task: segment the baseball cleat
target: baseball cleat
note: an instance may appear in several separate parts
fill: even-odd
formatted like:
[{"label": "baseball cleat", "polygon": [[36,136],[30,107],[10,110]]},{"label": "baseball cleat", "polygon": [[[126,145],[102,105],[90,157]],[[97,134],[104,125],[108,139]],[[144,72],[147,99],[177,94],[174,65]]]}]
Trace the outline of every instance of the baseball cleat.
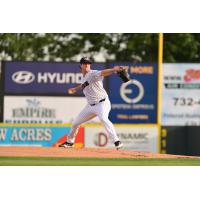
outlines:
[{"label": "baseball cleat", "polygon": [[57,147],[62,147],[66,148],[73,147],[74,144],[73,143],[65,142],[61,144]]},{"label": "baseball cleat", "polygon": [[117,141],[114,143],[117,150],[121,149],[123,147],[123,143],[122,145],[121,141]]}]

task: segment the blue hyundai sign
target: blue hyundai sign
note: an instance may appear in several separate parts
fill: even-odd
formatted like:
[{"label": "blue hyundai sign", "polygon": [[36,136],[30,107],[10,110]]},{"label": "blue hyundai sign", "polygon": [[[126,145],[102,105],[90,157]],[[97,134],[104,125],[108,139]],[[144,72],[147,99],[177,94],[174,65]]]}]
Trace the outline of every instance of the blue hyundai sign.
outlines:
[{"label": "blue hyundai sign", "polygon": [[[79,63],[54,62],[10,62],[3,62],[4,80],[4,94],[28,94],[41,95],[39,94],[46,95],[67,95],[67,91],[70,87],[74,87],[81,83],[82,75],[80,70]],[[104,69],[104,65],[101,63],[97,63],[92,65],[92,69],[100,70]],[[82,95],[81,91],[74,95],[69,95],[71,96]]]},{"label": "blue hyundai sign", "polygon": [[157,69],[157,65],[153,64],[143,64],[135,65],[131,63],[111,63],[108,67],[122,66],[127,68],[131,78],[130,82],[124,83],[119,77],[115,76],[109,76],[109,94],[112,105],[112,109],[110,113],[110,118],[113,123],[128,123],[132,124],[133,123],[152,124],[157,123],[157,79],[158,73]]}]

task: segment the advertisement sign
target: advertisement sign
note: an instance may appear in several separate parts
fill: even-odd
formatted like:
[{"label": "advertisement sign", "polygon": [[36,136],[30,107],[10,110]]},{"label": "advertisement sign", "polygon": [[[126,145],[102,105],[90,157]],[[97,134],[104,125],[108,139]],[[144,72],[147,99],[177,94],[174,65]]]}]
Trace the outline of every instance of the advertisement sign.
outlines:
[{"label": "advertisement sign", "polygon": [[[54,62],[11,62],[7,61],[3,62],[4,82],[4,94],[30,94],[41,95],[39,94],[46,95],[67,95],[67,90],[71,87],[77,86],[77,84],[80,84],[83,75],[80,71],[79,63]],[[97,70],[101,70],[105,68],[102,63],[97,63],[92,65],[92,69],[93,68]],[[82,91],[81,91],[76,94],[69,96],[83,96]]]},{"label": "advertisement sign", "polygon": [[112,110],[110,114],[110,118],[112,122],[117,123],[137,123],[148,124],[157,123],[157,78],[158,74],[157,69],[157,65],[149,64],[141,64],[137,65],[129,64],[116,63],[114,64],[110,64],[110,67],[118,66],[122,66],[127,68],[131,78],[130,82],[123,83],[119,77],[113,76],[109,77],[109,94],[112,105]]},{"label": "advertisement sign", "polygon": [[[87,103],[85,97],[48,97],[28,96],[4,96],[4,123],[13,123],[32,124],[30,123],[37,124],[56,124],[71,123],[74,119],[85,106]],[[98,118],[94,118],[89,122],[99,122]]]},{"label": "advertisement sign", "polygon": [[163,64],[163,75],[162,80],[163,84],[162,89],[162,117],[161,121],[162,125],[177,126],[200,126],[200,64],[187,64],[181,63],[183,64]]},{"label": "advertisement sign", "polygon": [[[121,126],[115,126],[116,131],[120,139],[124,145],[123,149],[130,150],[148,152],[153,152],[157,153],[159,152],[158,141],[158,137],[159,135],[157,126],[128,126],[125,125]],[[109,138],[108,135],[103,127],[87,127],[86,125],[85,130],[85,147],[92,147],[111,148],[115,148],[114,145]]]},{"label": "advertisement sign", "polygon": [[[28,126],[18,126],[16,125],[10,126],[2,124],[0,126],[0,146],[5,145],[7,146],[12,145],[17,146],[15,145],[22,146],[57,146],[62,143],[65,142],[70,131],[70,127],[66,126],[32,126],[34,125]],[[80,128],[75,141],[75,146],[78,147],[83,147],[84,145],[84,129]]]}]

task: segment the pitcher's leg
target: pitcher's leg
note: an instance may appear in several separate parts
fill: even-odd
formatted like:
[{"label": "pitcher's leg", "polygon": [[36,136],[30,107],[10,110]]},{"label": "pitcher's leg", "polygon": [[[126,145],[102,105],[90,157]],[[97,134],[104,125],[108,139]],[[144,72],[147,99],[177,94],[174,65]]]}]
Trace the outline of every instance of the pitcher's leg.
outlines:
[{"label": "pitcher's leg", "polygon": [[95,111],[99,118],[102,123],[103,124],[113,143],[119,140],[118,136],[117,135],[114,127],[111,121],[108,119],[109,113],[111,109],[111,104],[108,98],[104,101],[105,102],[100,103],[96,106]]},{"label": "pitcher's leg", "polygon": [[118,149],[122,148],[123,144],[119,141],[119,137],[118,137],[113,124],[112,123],[108,118],[110,110],[111,110],[111,105],[109,99],[108,99],[101,104],[99,104],[96,108],[96,113],[98,116],[100,120],[104,126],[106,130],[109,135],[109,136],[114,144],[116,148],[117,149]]},{"label": "pitcher's leg", "polygon": [[89,106],[86,106],[78,115],[73,122],[72,125],[71,129],[70,134],[68,137],[68,138],[67,142],[72,143],[74,143],[76,135],[77,135],[78,131],[80,125],[88,121],[96,116],[96,114],[92,113],[92,112]]},{"label": "pitcher's leg", "polygon": [[108,118],[109,117],[103,116],[99,116],[100,121],[101,121],[110,137],[113,143],[116,143],[114,142],[119,141],[119,137],[118,137],[114,127],[112,123]]}]

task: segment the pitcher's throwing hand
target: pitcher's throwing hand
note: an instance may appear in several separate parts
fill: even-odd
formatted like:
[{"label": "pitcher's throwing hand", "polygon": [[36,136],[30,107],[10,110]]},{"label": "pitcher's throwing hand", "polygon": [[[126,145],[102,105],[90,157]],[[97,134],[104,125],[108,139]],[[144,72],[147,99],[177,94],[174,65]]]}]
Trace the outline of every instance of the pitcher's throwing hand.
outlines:
[{"label": "pitcher's throwing hand", "polygon": [[75,94],[77,92],[76,89],[77,88],[71,88],[69,89],[68,90],[68,94]]}]

